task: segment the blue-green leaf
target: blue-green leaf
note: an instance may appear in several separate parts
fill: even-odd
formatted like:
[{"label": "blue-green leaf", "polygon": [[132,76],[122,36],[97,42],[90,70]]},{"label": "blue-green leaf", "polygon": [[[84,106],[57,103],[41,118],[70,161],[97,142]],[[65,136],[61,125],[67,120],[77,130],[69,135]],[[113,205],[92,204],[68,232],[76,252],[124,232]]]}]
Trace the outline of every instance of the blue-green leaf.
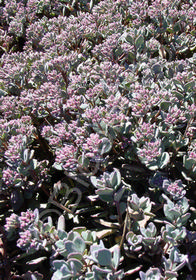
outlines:
[{"label": "blue-green leaf", "polygon": [[101,266],[111,266],[112,257],[112,253],[107,249],[102,249],[98,250],[97,254],[97,258],[98,262]]}]

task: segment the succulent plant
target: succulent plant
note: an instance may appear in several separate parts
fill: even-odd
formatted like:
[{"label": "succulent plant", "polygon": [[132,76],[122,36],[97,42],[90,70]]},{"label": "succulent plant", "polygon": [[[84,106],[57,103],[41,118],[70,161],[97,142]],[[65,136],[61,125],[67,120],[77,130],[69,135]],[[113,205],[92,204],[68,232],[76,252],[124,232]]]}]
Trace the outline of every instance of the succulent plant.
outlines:
[{"label": "succulent plant", "polygon": [[137,279],[196,279],[195,264],[196,260],[195,239],[196,212],[195,208],[196,152],[195,92],[196,54],[196,10],[195,1],[143,0],[50,0],[0,0],[0,222],[0,263],[2,270],[0,278],[41,279]]},{"label": "succulent plant", "polygon": [[121,183],[121,175],[118,169],[116,169],[111,173],[105,172],[101,178],[99,179],[98,180],[95,176],[91,176],[91,181],[95,188],[97,189],[96,192],[102,200],[107,202],[111,202],[115,200],[115,201],[119,201],[122,195],[123,195],[124,189],[122,189],[118,190]]},{"label": "succulent plant", "polygon": [[187,212],[189,208],[189,204],[187,199],[184,197],[180,200],[178,202],[174,203],[164,195],[161,195],[166,199],[167,203],[167,204],[164,205],[164,212],[165,216],[171,223],[177,227],[182,227],[180,226],[186,225],[187,221],[190,217],[191,214]]},{"label": "succulent plant", "polygon": [[141,280],[155,279],[156,280],[162,280],[164,279],[161,274],[160,270],[157,268],[150,268],[146,273],[142,272],[140,272],[140,274]]},{"label": "succulent plant", "polygon": [[142,249],[142,235],[138,235],[133,233],[135,232],[131,232],[131,231],[127,233],[126,238],[128,242],[129,246],[129,250],[132,251],[136,252]]}]

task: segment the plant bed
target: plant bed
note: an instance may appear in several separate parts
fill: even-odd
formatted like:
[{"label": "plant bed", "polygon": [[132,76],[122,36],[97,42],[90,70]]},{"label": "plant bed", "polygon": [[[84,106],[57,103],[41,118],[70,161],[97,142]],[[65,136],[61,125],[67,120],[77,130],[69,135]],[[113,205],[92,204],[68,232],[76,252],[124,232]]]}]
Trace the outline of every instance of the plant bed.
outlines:
[{"label": "plant bed", "polygon": [[196,7],[195,1],[169,0],[136,1],[114,0],[101,1],[95,0],[41,0],[5,0],[0,2],[0,222],[0,279],[50,279],[54,280],[127,279],[156,280],[196,279],[196,194],[195,190],[196,176]]}]

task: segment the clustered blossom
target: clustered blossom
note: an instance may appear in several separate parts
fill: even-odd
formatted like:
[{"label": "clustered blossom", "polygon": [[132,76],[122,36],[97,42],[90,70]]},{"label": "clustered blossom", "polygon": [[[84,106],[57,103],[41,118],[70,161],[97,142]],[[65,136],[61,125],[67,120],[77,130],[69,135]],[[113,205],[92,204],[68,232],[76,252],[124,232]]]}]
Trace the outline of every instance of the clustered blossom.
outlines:
[{"label": "clustered blossom", "polygon": [[11,214],[11,216],[7,218],[6,219],[5,229],[9,232],[12,228],[17,229],[25,230],[28,229],[29,225],[33,223],[34,223],[35,219],[35,215],[33,211],[31,210],[27,210],[26,212],[22,212],[21,215],[21,216],[16,215],[15,213]]},{"label": "clustered blossom", "polygon": [[175,200],[177,200],[181,198],[186,195],[186,190],[185,190],[181,180],[177,180],[173,182],[170,181],[166,179],[164,181],[163,179],[163,183],[162,187],[164,191],[168,194]]},{"label": "clustered blossom", "polygon": [[155,125],[153,124],[147,123],[145,122],[141,124],[140,125],[134,132],[134,137],[132,137],[132,139],[133,141],[142,143],[143,142],[147,142],[151,140],[155,135]]},{"label": "clustered blossom", "polygon": [[8,143],[7,148],[4,155],[7,160],[8,164],[12,166],[15,165],[17,166],[20,161],[21,163],[21,154],[23,150],[25,145],[24,142],[24,136],[21,134],[19,134],[15,136],[12,136]]},{"label": "clustered blossom", "polygon": [[101,121],[106,123],[110,125],[111,126],[119,125],[126,122],[128,118],[125,113],[129,106],[129,102],[127,98],[120,96],[113,96],[112,94],[106,99],[105,100],[105,106],[101,107],[102,108],[95,107],[91,109],[86,108],[88,109],[85,110],[85,114],[83,114],[84,118],[88,120],[93,123],[100,123]]},{"label": "clustered blossom", "polygon": [[49,112],[50,113],[55,116],[55,117],[60,115],[61,113],[60,106],[62,102],[61,97],[62,96],[59,96],[58,92],[60,89],[58,84],[53,84],[48,82],[40,86],[39,90],[29,90],[21,92],[20,105],[24,107],[31,109],[31,113],[37,115],[38,117],[43,114],[47,116]]},{"label": "clustered blossom", "polygon": [[9,46],[10,46],[13,40],[13,39],[12,37],[8,35],[7,31],[0,29],[0,46],[1,46],[7,51],[9,50]]},{"label": "clustered blossom", "polygon": [[140,25],[145,18],[147,14],[148,8],[147,1],[142,0],[140,1],[136,1],[138,2],[132,1],[130,1],[129,10],[133,15],[133,23],[136,25]]},{"label": "clustered blossom", "polygon": [[33,211],[31,210],[27,210],[26,212],[22,212],[20,217],[19,218],[20,224],[20,228],[23,229],[28,228],[29,225],[34,222],[35,218],[35,215]]},{"label": "clustered blossom", "polygon": [[108,37],[105,41],[105,42],[99,45],[95,46],[92,52],[93,52],[94,56],[100,59],[102,59],[106,58],[112,61],[115,60],[114,55],[114,49],[116,49],[118,45],[118,39],[120,38],[120,34],[113,34],[109,36]]},{"label": "clustered blossom", "polygon": [[4,226],[6,231],[8,232],[12,230],[18,229],[20,227],[20,223],[18,215],[17,216],[14,212],[10,217],[6,218],[6,224]]},{"label": "clustered blossom", "polygon": [[27,252],[31,249],[35,249],[35,250],[40,247],[38,247],[39,241],[38,243],[37,239],[34,239],[30,230],[27,230],[19,232],[19,235],[20,237],[17,241],[17,246],[23,250],[27,250]]},{"label": "clustered blossom", "polygon": [[122,29],[121,20],[121,15],[118,11],[118,9],[117,5],[113,5],[112,3],[114,2],[110,1],[107,2],[103,1],[99,1],[101,2],[97,4],[99,5],[94,6],[92,10],[92,14],[93,14],[96,25],[97,30],[96,31],[101,33],[104,37],[111,34],[111,33],[115,33],[119,31],[119,29]]},{"label": "clustered blossom", "polygon": [[56,147],[61,147],[61,146],[64,141],[68,141],[71,137],[71,135],[68,131],[68,126],[66,122],[65,121],[61,121],[63,122],[57,124],[53,127],[54,126],[44,126],[42,130],[42,136],[46,138],[49,142],[50,145]]},{"label": "clustered blossom", "polygon": [[149,142],[143,145],[143,147],[137,149],[138,151],[138,156],[141,160],[142,162],[146,162],[148,164],[152,163],[152,162],[157,160],[161,155],[161,141],[162,140],[158,139],[157,140]]},{"label": "clustered blossom", "polygon": [[99,145],[101,143],[101,139],[100,139],[98,134],[90,134],[90,136],[83,145],[84,146],[82,146],[86,153],[84,154],[88,157],[92,157],[96,155],[98,151]]},{"label": "clustered blossom", "polygon": [[18,98],[14,96],[8,96],[4,97],[0,97],[0,112],[4,117],[5,118],[9,119],[12,118],[16,118],[19,113],[18,102]]},{"label": "clustered blossom", "polygon": [[31,242],[32,238],[31,232],[29,230],[25,230],[27,231],[21,232],[19,233],[20,237],[17,241],[17,246],[20,248],[24,248],[28,247]]},{"label": "clustered blossom", "polygon": [[192,139],[196,134],[196,127],[191,126],[190,125],[186,131],[186,136],[191,138]]},{"label": "clustered blossom", "polygon": [[16,119],[8,121],[5,122],[4,132],[4,134],[6,130],[9,136],[11,134],[16,135],[20,133],[25,136],[26,135],[33,135],[31,134],[35,133],[35,128],[32,124],[32,122],[30,116],[23,116],[19,119]]},{"label": "clustered blossom", "polygon": [[159,50],[160,46],[160,45],[159,41],[154,38],[151,38],[148,42],[148,47],[150,50],[150,51],[154,53],[155,52]]},{"label": "clustered blossom", "polygon": [[8,167],[9,168],[3,169],[2,174],[2,178],[3,182],[7,185],[7,187],[17,186],[19,182],[19,185],[22,180],[22,177],[21,176],[17,171],[12,169]]},{"label": "clustered blossom", "polygon": [[40,220],[39,219],[38,209],[35,209],[35,211],[29,210],[26,211],[21,213],[20,216],[15,214],[11,214],[11,216],[7,218],[6,219],[5,229],[10,237],[10,238],[14,239],[13,235],[19,234],[19,238],[17,241],[17,246],[23,250],[27,250],[28,252],[31,250],[33,251],[38,250],[41,248],[47,250],[47,248],[46,247],[51,245],[54,241],[54,240],[58,240],[58,238],[57,233],[51,225],[51,230],[47,229],[46,231],[44,227],[47,227],[48,223],[44,223]]},{"label": "clustered blossom", "polygon": [[154,94],[154,90],[149,90],[138,84],[136,84],[133,91],[131,100],[130,104],[132,108],[133,114],[133,115],[138,116],[143,116],[148,113],[151,109],[153,105],[156,105],[157,101],[159,101],[158,97]]},{"label": "clustered blossom", "polygon": [[173,125],[177,123],[179,121],[183,122],[186,121],[186,117],[184,116],[184,112],[177,107],[177,105],[174,106],[169,108],[168,113],[167,112],[166,116],[164,120],[164,124],[165,123],[168,125]]},{"label": "clustered blossom", "polygon": [[56,157],[55,162],[60,165],[66,170],[66,169],[70,170],[71,169],[76,169],[77,165],[77,160],[76,156],[77,148],[72,145],[69,145],[65,144],[62,148],[56,151]]}]

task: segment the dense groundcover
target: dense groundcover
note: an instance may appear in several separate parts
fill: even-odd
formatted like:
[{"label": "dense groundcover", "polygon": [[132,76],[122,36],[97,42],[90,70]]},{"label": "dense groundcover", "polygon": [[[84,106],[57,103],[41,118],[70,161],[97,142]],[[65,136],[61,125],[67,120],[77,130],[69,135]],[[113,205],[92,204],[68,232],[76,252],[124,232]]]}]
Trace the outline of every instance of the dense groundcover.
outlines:
[{"label": "dense groundcover", "polygon": [[192,0],[104,0],[0,0],[0,223],[0,279],[6,279],[98,280],[139,279],[143,280],[196,279],[196,82],[196,3]]}]

